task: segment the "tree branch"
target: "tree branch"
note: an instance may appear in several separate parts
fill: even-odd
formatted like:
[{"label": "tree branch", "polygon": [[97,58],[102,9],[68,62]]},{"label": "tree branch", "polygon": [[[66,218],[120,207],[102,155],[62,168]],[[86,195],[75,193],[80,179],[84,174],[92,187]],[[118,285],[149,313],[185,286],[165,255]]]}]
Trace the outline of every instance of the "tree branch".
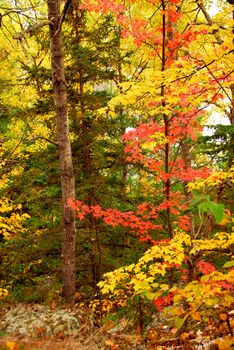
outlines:
[{"label": "tree branch", "polygon": [[52,22],[48,20],[43,22],[30,26],[22,31],[20,34],[14,36],[13,38],[21,41],[25,36],[28,33],[32,34],[32,33],[38,29],[48,25],[52,24]]},{"label": "tree branch", "polygon": [[60,23],[59,28],[60,30],[65,19],[67,13],[70,7],[72,0],[66,0],[66,2],[62,11],[62,12],[60,19]]},{"label": "tree branch", "polygon": [[[199,8],[202,12],[204,16],[207,21],[207,23],[211,26],[213,25],[213,21],[209,14],[205,8],[202,2],[198,0],[196,0],[196,2]],[[223,43],[223,41],[220,36],[221,35],[218,35],[216,30],[212,32],[214,34],[218,44],[219,44],[219,45]]]}]

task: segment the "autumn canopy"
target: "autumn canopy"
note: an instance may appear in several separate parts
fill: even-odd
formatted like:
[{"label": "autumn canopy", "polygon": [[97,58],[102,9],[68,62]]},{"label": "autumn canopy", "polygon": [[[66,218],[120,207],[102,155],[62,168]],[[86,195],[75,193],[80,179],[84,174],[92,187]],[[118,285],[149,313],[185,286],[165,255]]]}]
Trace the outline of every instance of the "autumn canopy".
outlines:
[{"label": "autumn canopy", "polygon": [[[0,63],[1,67],[0,118],[1,156],[0,244],[3,254],[0,276],[2,284],[0,291],[5,298],[29,302],[26,291],[36,286],[35,299],[43,302],[59,294],[59,302],[65,300],[71,304],[77,301],[93,310],[101,317],[128,317],[143,332],[157,314],[170,316],[178,334],[202,322],[211,325],[218,313],[227,315],[224,320],[229,335],[233,336],[229,314],[233,306],[234,263],[233,258],[234,235],[232,218],[234,173],[233,153],[234,139],[234,104],[233,55],[234,9],[231,1],[220,0],[215,4],[205,0],[110,0],[69,0],[60,4],[60,0],[34,1],[18,0],[11,4],[1,0]],[[41,292],[41,283],[47,274],[54,280],[47,292]]]}]

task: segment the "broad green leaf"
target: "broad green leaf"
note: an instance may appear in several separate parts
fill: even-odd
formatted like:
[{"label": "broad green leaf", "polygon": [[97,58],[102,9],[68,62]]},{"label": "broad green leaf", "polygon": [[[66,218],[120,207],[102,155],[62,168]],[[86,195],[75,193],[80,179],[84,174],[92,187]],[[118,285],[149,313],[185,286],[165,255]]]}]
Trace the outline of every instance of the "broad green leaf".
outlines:
[{"label": "broad green leaf", "polygon": [[207,213],[211,212],[215,219],[215,221],[217,224],[221,222],[223,218],[224,212],[224,204],[220,203],[217,203],[213,201],[208,201],[206,202],[200,203],[198,206],[199,209],[205,213]]},{"label": "broad green leaf", "polygon": [[194,195],[194,196],[189,205],[189,207],[192,207],[198,205],[198,203],[203,202],[209,202],[210,198],[210,195],[204,194],[198,194]]}]

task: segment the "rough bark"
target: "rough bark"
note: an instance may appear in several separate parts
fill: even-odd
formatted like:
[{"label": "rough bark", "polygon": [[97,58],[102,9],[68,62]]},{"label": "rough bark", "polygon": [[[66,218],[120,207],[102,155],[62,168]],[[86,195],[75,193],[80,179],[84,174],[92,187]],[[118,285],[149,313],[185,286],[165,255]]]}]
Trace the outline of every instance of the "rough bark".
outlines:
[{"label": "rough bark", "polygon": [[57,139],[59,152],[62,198],[62,272],[63,294],[67,302],[71,303],[73,301],[75,290],[75,220],[74,213],[67,205],[68,198],[75,198],[75,180],[74,176],[70,141],[69,130],[69,126],[67,106],[67,98],[63,56],[62,49],[61,23],[60,6],[60,0],[47,0],[48,10],[48,18],[50,22],[50,47],[52,74],[52,79],[54,91],[54,100],[56,117],[57,133]]}]

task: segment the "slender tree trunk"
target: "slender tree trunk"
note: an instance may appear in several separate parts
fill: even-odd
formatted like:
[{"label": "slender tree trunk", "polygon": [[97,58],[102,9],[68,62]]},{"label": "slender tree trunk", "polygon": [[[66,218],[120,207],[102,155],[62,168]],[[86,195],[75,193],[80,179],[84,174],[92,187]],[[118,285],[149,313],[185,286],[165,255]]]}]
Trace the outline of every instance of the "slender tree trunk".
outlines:
[{"label": "slender tree trunk", "polygon": [[[164,72],[166,68],[166,38],[167,34],[166,25],[166,17],[165,12],[166,8],[166,4],[165,0],[162,0],[162,8],[163,12],[162,19],[162,34],[163,38],[161,39],[163,40],[162,45],[162,60],[161,71]],[[167,201],[169,202],[171,198],[170,196],[171,186],[171,182],[169,176],[170,169],[169,168],[170,148],[170,144],[168,140],[165,145],[165,165],[164,163],[165,172],[168,176],[168,177],[165,182],[165,196]],[[171,219],[171,209],[169,205],[167,205],[167,225],[170,238],[173,238],[172,217]],[[170,120],[168,116],[164,113],[163,112],[164,128],[164,132],[167,138],[170,134]],[[162,83],[161,88],[161,96],[163,97],[165,94],[165,87],[164,83]],[[165,107],[165,102],[162,102],[162,106]]]},{"label": "slender tree trunk", "polygon": [[[232,126],[234,125],[234,84],[232,84],[230,88],[231,90],[231,101],[230,110],[229,119]],[[233,164],[234,160],[234,138],[232,135],[231,143],[232,147],[229,158],[229,168],[231,168]],[[234,9],[232,12],[232,18],[234,22]],[[234,36],[234,24],[232,28],[233,38]],[[227,1],[231,4],[234,2]],[[234,44],[234,39],[232,40],[233,44]]]},{"label": "slender tree trunk", "polygon": [[73,301],[75,290],[75,218],[74,213],[67,205],[68,198],[75,198],[75,183],[72,160],[71,147],[69,133],[69,125],[67,107],[67,98],[62,47],[62,43],[60,19],[60,0],[47,0],[48,8],[48,18],[51,23],[50,26],[50,47],[52,74],[52,79],[54,91],[54,97],[57,131],[57,139],[59,150],[59,152],[62,198],[62,272],[63,294],[67,302],[72,303]]},{"label": "slender tree trunk", "polygon": [[[192,158],[190,153],[191,151],[191,143],[188,138],[185,137],[181,142],[181,155],[184,162],[184,167],[185,171],[192,167]],[[185,202],[188,206],[192,198],[192,194],[188,189],[188,182],[190,181],[183,181],[184,192],[185,198]],[[194,235],[192,221],[192,212],[191,214],[190,212],[186,214],[188,215],[190,222],[190,233],[193,237]]]}]

